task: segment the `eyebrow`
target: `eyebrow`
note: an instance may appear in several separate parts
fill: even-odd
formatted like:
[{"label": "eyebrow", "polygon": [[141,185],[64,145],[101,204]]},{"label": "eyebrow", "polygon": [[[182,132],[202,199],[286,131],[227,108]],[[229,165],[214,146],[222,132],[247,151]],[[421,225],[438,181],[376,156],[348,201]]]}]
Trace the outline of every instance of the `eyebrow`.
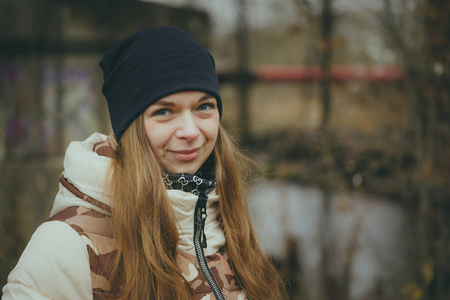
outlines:
[{"label": "eyebrow", "polygon": [[163,101],[158,101],[154,103],[155,105],[166,106],[175,106],[175,103],[171,102]]},{"label": "eyebrow", "polygon": [[199,99],[199,102],[207,100],[211,98],[215,98],[211,95],[207,94],[203,96]]}]

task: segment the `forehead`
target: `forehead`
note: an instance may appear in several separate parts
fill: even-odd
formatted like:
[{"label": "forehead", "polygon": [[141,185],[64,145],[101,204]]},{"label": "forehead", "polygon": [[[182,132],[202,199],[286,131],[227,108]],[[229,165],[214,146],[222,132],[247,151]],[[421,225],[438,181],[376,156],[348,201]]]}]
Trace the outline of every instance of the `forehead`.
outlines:
[{"label": "forehead", "polygon": [[204,92],[198,91],[184,91],[172,94],[171,94],[160,99],[153,104],[160,104],[158,105],[166,104],[170,104],[174,105],[178,103],[191,102],[198,102],[208,100],[215,99],[214,97]]}]

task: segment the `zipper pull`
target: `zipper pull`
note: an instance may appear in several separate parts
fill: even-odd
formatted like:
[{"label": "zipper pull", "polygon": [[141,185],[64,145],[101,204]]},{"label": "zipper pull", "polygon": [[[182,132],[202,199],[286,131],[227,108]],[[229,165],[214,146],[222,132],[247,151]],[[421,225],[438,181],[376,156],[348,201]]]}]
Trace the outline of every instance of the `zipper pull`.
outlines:
[{"label": "zipper pull", "polygon": [[200,241],[202,248],[207,248],[207,243],[205,231],[206,218],[207,216],[206,211],[206,207],[202,207],[201,214],[201,231],[202,235],[201,236],[201,241]]},{"label": "zipper pull", "polygon": [[207,241],[205,231],[206,217],[207,219],[206,207],[207,199],[208,199],[206,194],[202,192],[199,196],[199,200],[201,204],[200,208],[201,220],[200,219],[201,223],[200,226],[201,234],[200,243],[202,248],[207,248]]}]

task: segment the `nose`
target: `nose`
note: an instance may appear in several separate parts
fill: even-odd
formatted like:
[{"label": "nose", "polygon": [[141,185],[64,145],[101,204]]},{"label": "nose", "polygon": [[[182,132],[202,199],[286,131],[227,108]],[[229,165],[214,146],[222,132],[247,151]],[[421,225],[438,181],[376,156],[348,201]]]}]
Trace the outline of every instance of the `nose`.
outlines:
[{"label": "nose", "polygon": [[191,112],[187,112],[180,115],[180,118],[179,127],[176,132],[176,137],[180,139],[190,140],[188,141],[195,140],[200,134],[200,132],[195,119]]}]

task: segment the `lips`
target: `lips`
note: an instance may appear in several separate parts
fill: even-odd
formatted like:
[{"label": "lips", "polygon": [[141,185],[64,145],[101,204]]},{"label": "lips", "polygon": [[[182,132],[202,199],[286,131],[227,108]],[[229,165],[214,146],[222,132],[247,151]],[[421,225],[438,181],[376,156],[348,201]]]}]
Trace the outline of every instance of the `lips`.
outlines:
[{"label": "lips", "polygon": [[175,157],[176,158],[182,161],[189,161],[193,160],[197,157],[199,153],[200,147],[198,148],[189,149],[183,150],[172,150],[170,151]]}]

